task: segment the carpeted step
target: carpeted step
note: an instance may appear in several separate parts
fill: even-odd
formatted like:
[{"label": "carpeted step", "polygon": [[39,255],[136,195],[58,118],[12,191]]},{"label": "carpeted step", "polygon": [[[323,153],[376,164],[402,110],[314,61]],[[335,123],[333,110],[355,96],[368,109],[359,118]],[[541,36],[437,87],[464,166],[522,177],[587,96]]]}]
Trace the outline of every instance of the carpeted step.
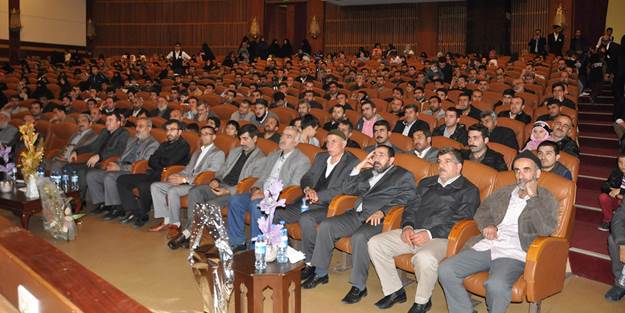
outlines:
[{"label": "carpeted step", "polygon": [[582,103],[580,102],[578,106],[580,111],[589,112],[597,112],[612,113],[613,111],[613,104],[598,104]]},{"label": "carpeted step", "polygon": [[[618,141],[615,134],[609,134],[605,135],[600,133],[594,132],[584,132],[583,135],[578,136],[579,145],[586,148],[595,148],[599,151],[605,151],[607,156],[608,155],[612,156],[614,151],[613,147],[618,147]],[[592,133],[593,135],[588,134]]]},{"label": "carpeted step", "polygon": [[609,139],[617,140],[617,136],[615,132],[600,132],[590,131],[586,130],[581,134],[578,135],[578,137],[593,137]]},{"label": "carpeted step", "polygon": [[[596,155],[604,157],[616,157],[619,150],[619,146],[612,144],[612,145],[601,147],[586,146],[582,145],[580,147],[580,152],[582,155],[587,154],[591,157],[593,157]],[[583,166],[583,161],[586,156],[579,158],[582,162],[581,166]]]},{"label": "carpeted step", "polygon": [[612,122],[612,113],[610,112],[605,112],[585,111],[579,111],[578,114],[578,120],[583,121],[586,123],[607,122]]},{"label": "carpeted step", "polygon": [[614,132],[613,127],[611,122],[592,122],[594,123],[587,122],[580,120],[578,124],[580,135],[582,135],[586,131],[605,133],[608,134],[608,133],[612,133]]},{"label": "carpeted step", "polygon": [[607,242],[608,232],[598,230],[597,228],[600,224],[602,219],[601,213],[599,212],[589,210],[579,209],[576,213],[574,224],[574,231],[571,240],[571,247],[578,248],[606,255],[609,255],[608,251]]},{"label": "carpeted step", "polygon": [[607,177],[605,178],[599,178],[582,175],[579,175],[578,178],[577,185],[578,189],[583,188],[587,190],[596,190],[597,192],[600,190],[603,183]]},{"label": "carpeted step", "polygon": [[580,166],[580,170],[579,174],[582,175],[592,176],[601,178],[605,178],[604,179],[608,177],[613,167],[605,166],[605,164],[598,163],[590,164],[587,163],[582,166]]},{"label": "carpeted step", "polygon": [[615,282],[611,270],[611,262],[603,256],[603,258],[601,258],[591,255],[584,254],[576,251],[577,248],[571,248],[569,252],[569,259],[573,273],[576,275],[611,285]]},{"label": "carpeted step", "polygon": [[599,209],[600,207],[598,199],[598,195],[600,194],[600,188],[582,188],[578,186],[576,194],[576,205],[580,205],[586,207],[590,207],[594,208]]}]

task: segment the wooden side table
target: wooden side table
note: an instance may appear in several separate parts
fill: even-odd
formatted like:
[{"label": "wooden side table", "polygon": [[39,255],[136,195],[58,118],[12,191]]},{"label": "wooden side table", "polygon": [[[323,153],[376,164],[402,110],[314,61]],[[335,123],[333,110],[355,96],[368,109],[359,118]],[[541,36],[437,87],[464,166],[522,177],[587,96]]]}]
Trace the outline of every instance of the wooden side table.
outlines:
[{"label": "wooden side table", "polygon": [[247,290],[247,313],[259,313],[263,312],[263,291],[268,288],[272,289],[273,293],[273,313],[285,313],[289,312],[289,299],[290,295],[289,288],[293,282],[294,286],[294,313],[301,313],[301,271],[304,266],[304,262],[281,264],[275,262],[267,263],[267,268],[261,272],[256,272],[254,264],[255,258],[254,251],[247,251],[242,253],[235,255],[233,261],[234,278],[235,308],[235,312],[239,313],[243,312],[243,307],[241,291],[241,285],[245,286]]}]

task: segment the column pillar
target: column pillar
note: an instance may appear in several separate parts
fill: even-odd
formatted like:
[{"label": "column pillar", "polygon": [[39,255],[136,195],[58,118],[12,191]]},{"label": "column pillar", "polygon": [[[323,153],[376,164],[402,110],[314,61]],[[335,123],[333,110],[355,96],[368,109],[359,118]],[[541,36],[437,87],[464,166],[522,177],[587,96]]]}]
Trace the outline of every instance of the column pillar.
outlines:
[{"label": "column pillar", "polygon": [[[18,63],[20,58],[20,30],[14,31],[9,29],[9,57],[10,63]],[[20,0],[8,0],[9,10],[9,17],[12,10],[15,9],[19,11],[20,7]]]},{"label": "column pillar", "polygon": [[[321,0],[308,0],[307,3],[307,17],[306,32],[306,36],[311,46],[313,52],[318,52],[324,50],[324,46],[325,28],[324,30],[325,22],[325,3]],[[314,17],[315,17],[320,27],[320,34],[317,38],[313,38],[310,34],[310,24]]]}]

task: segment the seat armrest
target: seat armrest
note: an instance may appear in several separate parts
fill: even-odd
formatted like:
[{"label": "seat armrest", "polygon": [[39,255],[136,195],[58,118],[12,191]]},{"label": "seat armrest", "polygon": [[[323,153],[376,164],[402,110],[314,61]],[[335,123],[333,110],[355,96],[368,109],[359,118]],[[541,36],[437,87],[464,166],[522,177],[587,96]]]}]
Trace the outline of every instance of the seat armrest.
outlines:
[{"label": "seat armrest", "polygon": [[181,172],[186,167],[183,165],[172,165],[164,168],[162,173],[161,174],[161,181],[167,181],[168,177],[173,174],[175,174]]},{"label": "seat armrest", "polygon": [[329,206],[328,210],[327,217],[331,217],[340,215],[344,213],[348,210],[354,208],[354,206],[357,196],[347,195],[338,195],[333,198]]},{"label": "seat armrest", "polygon": [[291,185],[293,186],[288,186],[283,189],[279,197],[279,199],[284,199],[286,200],[286,204],[290,204],[294,203],[295,200],[303,195],[303,193],[301,187],[296,185]]},{"label": "seat armrest", "polygon": [[249,190],[254,184],[258,178],[256,177],[247,177],[243,179],[237,184],[236,189],[237,194],[248,192]]},{"label": "seat armrest", "polygon": [[198,174],[195,178],[193,182],[193,185],[198,185],[209,184],[212,179],[214,178],[215,174],[215,172],[211,171],[206,171]]},{"label": "seat armrest", "polygon": [[131,173],[134,174],[145,174],[148,168],[148,160],[140,160],[138,161],[137,161],[132,164]]},{"label": "seat armrest", "polygon": [[402,216],[404,209],[403,207],[394,207],[389,210],[384,219],[383,226],[383,232],[389,231],[391,230],[400,228]]},{"label": "seat armrest", "polygon": [[531,244],[527,253],[524,277],[527,284],[527,300],[531,302],[537,302],[562,291],[564,284],[569,245],[568,241],[564,238],[552,237],[537,237]]},{"label": "seat armrest", "polygon": [[448,239],[447,257],[452,256],[460,252],[469,238],[480,234],[477,224],[474,220],[461,220],[453,226],[449,234]]},{"label": "seat armrest", "polygon": [[106,159],[101,162],[100,161],[100,166],[102,169],[106,169],[107,165],[110,163],[116,162],[119,158],[118,156],[112,156]]},{"label": "seat armrest", "polygon": [[86,163],[90,157],[91,159],[91,157],[96,154],[88,153],[81,153],[83,154],[78,154],[76,160],[72,163]]},{"label": "seat armrest", "polygon": [[57,156],[61,151],[61,149],[55,148],[48,150],[46,154],[45,153],[45,158],[46,160],[50,160]]}]

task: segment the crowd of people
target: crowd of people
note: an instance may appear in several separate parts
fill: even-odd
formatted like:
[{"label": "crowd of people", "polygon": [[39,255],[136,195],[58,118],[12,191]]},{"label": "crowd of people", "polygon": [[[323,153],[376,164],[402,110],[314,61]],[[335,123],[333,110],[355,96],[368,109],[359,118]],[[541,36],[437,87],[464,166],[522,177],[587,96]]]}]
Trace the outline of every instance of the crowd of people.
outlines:
[{"label": "crowd of people", "polygon": [[[535,238],[552,234],[558,223],[558,200],[545,188],[538,185],[538,178],[548,172],[576,182],[577,171],[564,165],[565,158],[579,162],[576,128],[578,95],[594,84],[595,63],[586,61],[610,49],[614,39],[601,40],[591,50],[576,42],[571,53],[562,56],[563,36],[557,27],[546,42],[538,30],[528,46],[530,52],[511,58],[490,51],[489,55],[415,54],[409,49],[402,54],[391,44],[386,50],[377,44],[371,51],[361,48],[357,54],[312,54],[305,42],[296,53],[286,40],[282,46],[244,38],[238,51],[219,60],[206,44],[198,53],[188,54],[179,43],[165,56],[126,55],[92,60],[66,57],[64,63],[55,64],[39,59],[28,59],[17,65],[5,65],[0,71],[4,97],[0,111],[0,144],[20,148],[17,125],[29,122],[37,125],[76,124],[76,131],[54,156],[46,157],[45,169],[78,172],[81,198],[94,206],[91,213],[140,228],[148,222],[151,210],[159,222],[147,230],[167,233],[167,246],[172,249],[188,247],[196,204],[211,202],[228,209],[227,228],[233,251],[243,251],[260,231],[256,220],[264,214],[258,209],[265,183],[278,178],[285,186],[300,186],[303,196],[277,211],[274,220],[300,224],[306,266],[302,272],[302,288],[309,289],[329,282],[329,264],[336,240],[351,235],[353,261],[349,290],[342,301],[351,305],[367,295],[366,284],[370,261],[375,266],[385,296],[374,304],[382,310],[407,299],[396,271],[393,256],[414,253],[412,261],[418,284],[411,313],[429,311],[436,281],[442,285],[450,312],[471,312],[472,305],[462,280],[474,272],[489,271],[489,277],[485,284],[488,312],[505,312],[511,300],[511,285],[522,275],[528,248]],[[625,155],[619,155],[619,168],[606,182],[601,196],[607,230],[612,221],[610,248],[616,276],[625,260],[624,209],[620,204],[624,192]],[[480,163],[497,171],[513,171],[517,183],[498,189],[481,201],[479,188],[463,175],[464,162]],[[480,232],[460,254],[447,258],[447,239],[453,225],[464,219],[475,219]],[[414,174],[395,163],[398,154],[407,154],[437,165],[437,174],[417,181]],[[329,203],[341,193],[358,196],[353,208],[340,216],[327,217]],[[382,233],[383,221],[391,208],[405,206],[400,229]],[[619,301],[625,294],[625,289],[615,286],[605,297]],[[302,147],[315,146],[319,152],[311,159]],[[251,214],[250,237],[246,236],[245,214]],[[164,175],[163,171],[177,164],[182,170]],[[227,137],[236,144],[226,147],[217,139]],[[261,150],[261,142],[273,142],[273,150]],[[196,183],[206,173],[215,173],[206,183]],[[300,212],[302,198],[309,202],[309,210]],[[181,217],[184,196],[187,203],[187,218]],[[143,160],[144,171],[135,168]],[[445,144],[434,144],[440,138]]]}]

